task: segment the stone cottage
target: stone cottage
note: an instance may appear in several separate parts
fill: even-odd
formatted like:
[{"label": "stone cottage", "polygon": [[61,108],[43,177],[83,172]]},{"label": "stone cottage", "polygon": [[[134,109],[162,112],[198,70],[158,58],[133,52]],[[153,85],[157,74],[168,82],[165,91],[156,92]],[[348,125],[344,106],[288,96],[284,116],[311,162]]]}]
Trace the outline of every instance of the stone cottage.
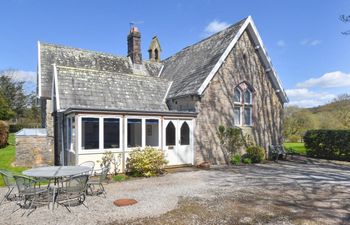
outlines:
[{"label": "stone cottage", "polygon": [[89,160],[98,161],[105,151],[113,151],[121,160],[121,166],[123,170],[129,152],[136,147],[154,146],[164,151],[170,165],[197,164],[206,161],[216,164],[225,163],[224,155],[216,134],[219,125],[238,126],[251,135],[257,145],[267,148],[271,144],[280,144],[282,140],[282,121],[283,105],[289,100],[274,69],[251,17],[248,17],[222,31],[184,49],[169,58],[161,59],[162,48],[156,36],[152,39],[149,49],[149,61],[143,60],[141,52],[141,34],[137,27],[132,27],[127,37],[128,51],[127,56],[119,56],[46,43],[38,43],[38,95],[41,101],[43,124],[55,144],[55,164],[72,165]]}]

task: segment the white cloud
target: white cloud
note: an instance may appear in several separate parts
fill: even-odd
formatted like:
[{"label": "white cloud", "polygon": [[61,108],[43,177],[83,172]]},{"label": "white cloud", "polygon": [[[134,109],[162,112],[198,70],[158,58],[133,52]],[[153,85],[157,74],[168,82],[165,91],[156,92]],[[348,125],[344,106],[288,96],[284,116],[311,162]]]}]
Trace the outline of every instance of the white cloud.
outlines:
[{"label": "white cloud", "polygon": [[282,48],[283,47],[287,46],[286,45],[286,42],[284,40],[280,40],[278,41],[277,42],[277,46]]},{"label": "white cloud", "polygon": [[326,92],[319,92],[311,91],[308,89],[304,88],[301,88],[297,89],[287,89],[286,91],[288,98],[289,96],[290,101],[287,105],[297,105],[301,107],[312,107],[322,105],[328,103],[328,102],[336,97],[336,95]]},{"label": "white cloud", "polygon": [[205,35],[210,35],[216,33],[225,29],[229,26],[229,24],[223,21],[221,22],[218,20],[214,20],[208,24],[204,30]]},{"label": "white cloud", "polygon": [[335,71],[333,72],[327,73],[317,78],[312,78],[305,81],[297,84],[297,87],[301,88],[318,87],[326,88],[345,87],[350,87],[350,73],[346,73],[339,71]]},{"label": "white cloud", "polygon": [[315,46],[321,44],[321,40],[315,39],[305,39],[299,43],[302,45],[311,46]]},{"label": "white cloud", "polygon": [[14,71],[13,74],[13,79],[17,81],[31,82],[36,83],[36,81],[37,77],[36,72],[30,71],[24,71],[20,70],[18,71]]}]

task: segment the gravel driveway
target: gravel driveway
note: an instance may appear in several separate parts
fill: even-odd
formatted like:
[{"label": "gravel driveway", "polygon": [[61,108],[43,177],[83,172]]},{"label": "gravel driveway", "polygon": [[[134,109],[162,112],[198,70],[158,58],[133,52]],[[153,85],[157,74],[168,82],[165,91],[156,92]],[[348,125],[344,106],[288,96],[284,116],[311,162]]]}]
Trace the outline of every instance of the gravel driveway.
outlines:
[{"label": "gravel driveway", "polygon": [[[210,170],[191,170],[173,173],[158,178],[139,179],[106,185],[107,198],[97,197],[88,197],[86,202],[89,208],[82,206],[72,207],[72,214],[63,207],[59,207],[52,212],[45,207],[38,208],[28,217],[21,217],[21,210],[11,214],[13,203],[8,203],[0,206],[0,224],[145,224],[302,224],[350,224],[350,166],[319,160],[313,160],[301,157],[292,161],[245,166],[231,167],[217,167]],[[126,207],[115,207],[112,202],[120,198],[134,198],[139,202],[135,205]],[[0,188],[0,197],[5,193],[6,188]]]}]

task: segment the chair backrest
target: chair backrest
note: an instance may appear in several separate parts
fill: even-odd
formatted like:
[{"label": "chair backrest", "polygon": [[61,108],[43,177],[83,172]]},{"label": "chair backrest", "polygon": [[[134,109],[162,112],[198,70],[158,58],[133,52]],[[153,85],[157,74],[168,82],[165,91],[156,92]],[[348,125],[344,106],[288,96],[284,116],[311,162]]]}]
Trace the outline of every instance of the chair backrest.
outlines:
[{"label": "chair backrest", "polygon": [[36,180],[22,175],[13,175],[14,179],[15,179],[19,194],[26,193],[28,192],[25,192],[29,189],[34,189],[37,182]]},{"label": "chair backrest", "polygon": [[92,161],[87,161],[82,163],[78,166],[85,166],[90,168],[89,176],[90,174],[91,176],[94,170],[95,163]]},{"label": "chair backrest", "polygon": [[0,170],[0,175],[1,175],[6,186],[11,187],[9,186],[14,186],[16,184],[14,179],[13,177],[13,173],[9,171],[5,170]]},{"label": "chair backrest", "polygon": [[103,169],[102,167],[102,170],[99,176],[99,181],[101,182],[105,181],[109,171],[109,168],[108,167],[104,167]]},{"label": "chair backrest", "polygon": [[73,176],[66,180],[65,184],[62,189],[64,191],[68,193],[77,193],[75,194],[85,193],[87,188],[87,183],[89,176],[90,175],[84,174],[83,175],[79,175]]}]

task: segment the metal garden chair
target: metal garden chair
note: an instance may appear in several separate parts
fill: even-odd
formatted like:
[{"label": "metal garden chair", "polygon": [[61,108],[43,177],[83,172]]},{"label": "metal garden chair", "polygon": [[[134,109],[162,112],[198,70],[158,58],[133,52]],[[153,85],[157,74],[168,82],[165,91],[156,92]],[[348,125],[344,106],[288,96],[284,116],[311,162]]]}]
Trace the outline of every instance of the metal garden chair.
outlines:
[{"label": "metal garden chair", "polygon": [[5,201],[3,200],[11,201],[15,200],[16,196],[15,194],[11,194],[15,188],[16,187],[16,183],[13,177],[13,173],[9,171],[5,170],[0,170],[0,175],[1,175],[4,182],[4,183],[8,189],[8,190],[5,194],[1,201],[0,200],[0,205]]},{"label": "metal garden chair", "polygon": [[78,166],[85,166],[90,168],[92,170],[89,171],[89,175],[92,176],[93,174],[94,169],[95,165],[96,164],[92,161],[87,161],[82,163]]},{"label": "metal garden chair", "polygon": [[[29,211],[27,215],[28,216],[33,212],[30,210],[37,207],[36,203],[48,204],[48,189],[46,188],[39,188],[38,186],[38,182],[34,179],[25,176],[19,175],[15,175],[13,176],[16,182],[16,185],[18,189],[18,198],[17,205],[19,205],[21,209],[22,208],[26,209]],[[23,216],[26,212],[26,211],[21,215]],[[20,202],[23,201],[23,203]]]},{"label": "metal garden chair", "polygon": [[84,202],[86,198],[87,184],[89,176],[90,175],[84,174],[83,175],[79,175],[73,176],[69,178],[63,183],[61,188],[58,190],[58,194],[56,200],[56,202],[60,205],[61,205],[65,206],[68,211],[71,212],[70,207],[72,206],[81,205],[81,204],[88,208]]},{"label": "metal garden chair", "polygon": [[106,197],[106,193],[103,183],[106,179],[109,171],[109,168],[107,167],[100,169],[100,172],[98,171],[95,172],[95,177],[91,177],[87,183],[88,188],[87,190],[87,194],[90,195],[98,195],[103,194],[104,197]]}]

